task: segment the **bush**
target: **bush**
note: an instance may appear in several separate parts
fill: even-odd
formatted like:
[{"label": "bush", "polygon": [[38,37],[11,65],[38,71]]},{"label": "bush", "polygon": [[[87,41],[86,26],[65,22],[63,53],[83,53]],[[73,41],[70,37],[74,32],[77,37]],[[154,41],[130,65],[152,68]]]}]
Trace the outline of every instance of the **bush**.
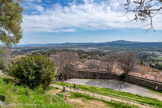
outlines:
[{"label": "bush", "polygon": [[127,75],[124,73],[120,75],[120,77],[123,81],[125,79]]},{"label": "bush", "polygon": [[53,79],[54,78],[55,68],[54,64],[49,60],[45,57],[41,55],[38,54],[36,55],[29,56],[22,58],[13,64],[11,71],[11,75],[15,78],[22,84],[32,89],[36,88],[37,87],[42,86],[44,90],[45,89],[49,86],[49,85]]}]

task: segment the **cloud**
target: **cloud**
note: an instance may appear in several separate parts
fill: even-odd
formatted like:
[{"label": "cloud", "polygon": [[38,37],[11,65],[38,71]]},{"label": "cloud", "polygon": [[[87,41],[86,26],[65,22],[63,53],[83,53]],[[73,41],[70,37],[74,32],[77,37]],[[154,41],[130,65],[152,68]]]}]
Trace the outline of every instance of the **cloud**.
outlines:
[{"label": "cloud", "polygon": [[[68,6],[63,6],[59,4],[55,4],[50,8],[45,9],[41,6],[35,6],[35,8],[42,14],[36,15],[24,15],[23,19],[23,23],[22,25],[25,33],[26,32],[74,32],[81,29],[84,30],[103,30],[114,29],[135,28],[140,28],[144,25],[138,22],[134,22],[126,23],[129,21],[127,17],[126,16],[122,17],[118,17],[120,16],[124,14],[124,13],[121,8],[122,7],[118,2],[114,2],[114,0],[109,0],[109,2],[105,1],[106,2],[97,3],[92,0],[84,0],[85,4],[80,4],[72,3]],[[159,23],[161,23],[162,15],[157,15],[154,19],[154,25],[155,29],[160,30],[162,30],[162,24]],[[129,18],[133,18],[133,14],[128,14]]]},{"label": "cloud", "polygon": [[93,3],[95,1],[93,0],[83,0],[86,4]]},{"label": "cloud", "polygon": [[41,0],[37,0],[37,2],[43,2]]},{"label": "cloud", "polygon": [[29,2],[33,2],[35,0],[24,0],[26,3],[26,1]]},{"label": "cloud", "polygon": [[34,2],[34,1],[38,2],[42,2],[42,0],[23,0],[26,2]]},{"label": "cloud", "polygon": [[35,7],[37,11],[42,12],[43,12],[44,8],[43,7],[39,5],[35,5],[34,7]]}]

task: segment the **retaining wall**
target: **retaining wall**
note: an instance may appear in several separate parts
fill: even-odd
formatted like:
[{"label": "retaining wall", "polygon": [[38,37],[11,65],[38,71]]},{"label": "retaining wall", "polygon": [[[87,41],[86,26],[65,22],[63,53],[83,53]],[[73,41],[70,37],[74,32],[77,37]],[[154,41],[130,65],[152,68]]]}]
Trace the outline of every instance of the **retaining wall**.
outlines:
[{"label": "retaining wall", "polygon": [[[120,76],[116,74],[112,73],[109,73],[105,71],[86,71],[81,70],[73,72],[71,74],[67,76],[67,80],[69,78],[82,78],[86,79],[84,78],[91,79],[116,79],[121,80]],[[142,78],[130,75],[128,75],[125,80],[127,82],[138,85],[154,89],[158,90],[162,90],[162,82],[160,82],[152,80]]]},{"label": "retaining wall", "polygon": [[70,76],[69,74],[68,78],[80,78],[95,79],[118,79],[119,77],[117,74],[109,73],[102,71],[98,72],[94,71],[77,71],[73,72]]},{"label": "retaining wall", "polygon": [[162,90],[162,82],[154,81],[156,80],[151,80],[147,79],[134,76],[130,75],[128,75],[125,80],[127,82],[139,85],[154,89],[158,90]]}]

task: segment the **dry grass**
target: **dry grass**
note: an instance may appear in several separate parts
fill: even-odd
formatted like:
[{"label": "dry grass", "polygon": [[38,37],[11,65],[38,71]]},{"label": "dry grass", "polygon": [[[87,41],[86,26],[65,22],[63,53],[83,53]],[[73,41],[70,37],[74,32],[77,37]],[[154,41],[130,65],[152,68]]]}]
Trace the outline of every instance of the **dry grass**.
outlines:
[{"label": "dry grass", "polygon": [[104,102],[96,100],[89,100],[85,101],[81,98],[76,98],[78,99],[68,99],[68,100],[71,104],[77,108],[110,108],[107,106],[108,105],[104,103]]},{"label": "dry grass", "polygon": [[49,92],[55,95],[58,93],[62,92],[61,91],[60,89],[54,89]]}]

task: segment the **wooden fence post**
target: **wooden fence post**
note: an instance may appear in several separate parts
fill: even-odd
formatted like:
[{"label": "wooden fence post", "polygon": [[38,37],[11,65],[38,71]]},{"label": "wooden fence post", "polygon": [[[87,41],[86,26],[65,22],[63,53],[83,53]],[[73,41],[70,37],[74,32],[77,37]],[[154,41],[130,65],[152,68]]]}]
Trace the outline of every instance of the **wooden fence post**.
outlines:
[{"label": "wooden fence post", "polygon": [[65,86],[63,86],[63,92],[67,91],[66,90]]}]

